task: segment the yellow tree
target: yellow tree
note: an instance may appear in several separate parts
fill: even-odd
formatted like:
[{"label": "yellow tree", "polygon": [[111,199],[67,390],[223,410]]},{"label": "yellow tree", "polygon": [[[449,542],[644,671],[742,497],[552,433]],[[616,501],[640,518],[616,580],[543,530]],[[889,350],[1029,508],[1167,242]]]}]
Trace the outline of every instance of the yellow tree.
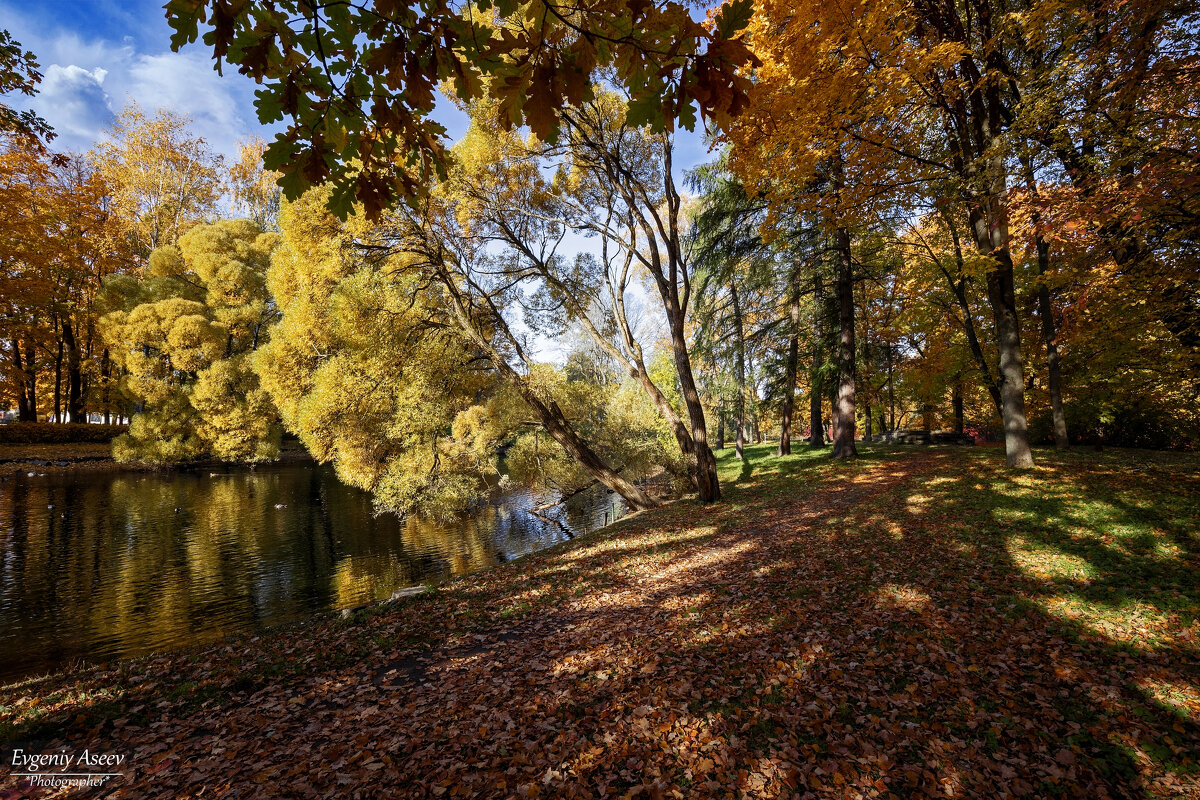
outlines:
[{"label": "yellow tree", "polygon": [[213,152],[206,141],[189,130],[190,119],[186,116],[163,109],[149,117],[134,103],[121,112],[93,153],[93,157],[112,193],[112,211],[123,223],[138,255],[144,259],[158,247],[175,244],[188,229],[201,221],[215,217],[222,192],[222,158]]},{"label": "yellow tree", "polygon": [[120,460],[167,462],[214,456],[227,460],[263,461],[277,456],[280,432],[278,415],[252,368],[252,354],[267,340],[270,323],[278,316],[266,291],[266,270],[279,238],[245,219],[196,226],[181,238],[178,246],[165,246],[153,251],[144,276],[117,275],[105,283],[107,305],[116,308],[101,319],[102,329],[118,364],[126,370],[125,389],[142,407],[132,419],[129,434],[114,441],[114,455]]},{"label": "yellow tree", "polygon": [[[552,146],[534,137],[527,139],[497,123],[488,104],[476,104],[469,133],[453,150],[459,161],[445,185],[459,219],[474,235],[504,249],[507,278],[528,285],[533,301],[524,303],[527,319],[553,329],[572,322],[639,384],[671,429],[702,500],[713,501],[721,496],[714,458],[708,445],[704,413],[692,368],[686,325],[693,291],[684,238],[685,217],[672,174],[673,141],[669,135],[628,123],[626,101],[614,92],[598,90],[593,100],[563,110],[564,137]],[[678,405],[650,372],[628,305],[636,287],[657,296],[668,336],[666,343],[676,368],[668,384],[680,386]],[[568,257],[560,246],[568,229],[599,240],[593,252]]]},{"label": "yellow tree", "polygon": [[280,174],[265,168],[263,161],[267,145],[262,139],[256,137],[239,145],[238,157],[230,169],[230,183],[233,196],[240,210],[244,210],[247,217],[265,230],[278,230],[278,218],[282,196],[282,191],[278,184]]},{"label": "yellow tree", "polygon": [[752,33],[753,46],[764,64],[751,106],[762,110],[738,123],[744,145],[756,129],[765,132],[770,146],[761,149],[770,157],[794,155],[801,165],[830,154],[830,137],[858,196],[896,192],[901,182],[882,179],[881,166],[900,170],[904,185],[917,187],[934,200],[953,200],[967,219],[974,249],[989,260],[986,279],[1000,361],[999,378],[1009,466],[1032,467],[1025,415],[1023,361],[1008,227],[1006,131],[1015,109],[1010,84],[1015,79],[1006,49],[1022,35],[1021,15],[1003,15],[991,2],[934,4],[904,0],[783,3],[767,0],[759,3]]},{"label": "yellow tree", "polygon": [[56,336],[58,344],[55,360],[55,409],[60,419],[68,418],[73,422],[82,421],[92,386],[99,385],[101,402],[107,413],[111,404],[108,384],[110,366],[98,337],[96,303],[103,280],[130,265],[128,243],[110,209],[108,188],[95,166],[84,156],[59,157],[45,192],[53,201],[53,219],[46,238],[47,261],[54,287],[53,317],[57,324]]}]

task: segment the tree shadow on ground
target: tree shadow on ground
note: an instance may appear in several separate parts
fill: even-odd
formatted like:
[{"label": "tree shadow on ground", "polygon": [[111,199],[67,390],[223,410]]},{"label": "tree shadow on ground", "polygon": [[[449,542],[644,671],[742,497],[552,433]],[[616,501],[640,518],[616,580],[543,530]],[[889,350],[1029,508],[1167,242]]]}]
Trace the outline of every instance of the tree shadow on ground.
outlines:
[{"label": "tree shadow on ground", "polygon": [[[1163,459],[1142,471],[1109,456],[1041,454],[1039,471],[1009,474],[998,451],[868,448],[853,464],[832,464],[821,450],[776,459],[765,445],[749,448],[747,465],[721,457],[728,502],[711,506],[683,502],[359,619],[206,654],[196,662],[170,656],[142,665],[102,714],[79,723],[87,677],[64,684],[48,717],[59,741],[102,744],[156,764],[109,791],[131,795],[253,792],[259,796],[328,795],[582,797],[1176,797],[1200,791],[1196,552],[1200,488],[1193,461]],[[150,716],[133,708],[159,701]]]}]

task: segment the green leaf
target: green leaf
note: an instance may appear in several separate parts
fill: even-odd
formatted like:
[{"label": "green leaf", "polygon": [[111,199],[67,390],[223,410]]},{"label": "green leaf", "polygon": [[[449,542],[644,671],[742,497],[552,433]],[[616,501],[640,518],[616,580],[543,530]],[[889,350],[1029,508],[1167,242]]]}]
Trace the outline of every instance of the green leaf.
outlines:
[{"label": "green leaf", "polygon": [[731,0],[722,7],[716,18],[716,29],[721,38],[727,39],[732,38],[738,33],[746,28],[753,14],[752,0]]},{"label": "green leaf", "polygon": [[640,127],[645,126],[656,127],[661,124],[662,116],[661,99],[654,94],[633,99],[628,105],[626,112],[626,123],[633,127]]},{"label": "green leaf", "polygon": [[170,26],[175,32],[171,35],[170,42],[173,51],[177,51],[185,45],[196,41],[198,34],[198,17],[204,7],[193,0],[170,0],[165,6],[166,15]]}]

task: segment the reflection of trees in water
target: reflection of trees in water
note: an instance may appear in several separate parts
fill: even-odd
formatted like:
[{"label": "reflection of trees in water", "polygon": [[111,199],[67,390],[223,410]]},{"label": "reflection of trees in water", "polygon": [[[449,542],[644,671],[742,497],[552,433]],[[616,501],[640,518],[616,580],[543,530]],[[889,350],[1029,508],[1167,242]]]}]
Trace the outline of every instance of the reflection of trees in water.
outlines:
[{"label": "reflection of trees in water", "polygon": [[[343,485],[326,468],[291,466],[225,474],[174,472],[163,475],[122,473],[18,479],[0,485],[0,674],[11,675],[88,655],[97,660],[217,639],[223,634],[302,617],[315,609],[349,607],[387,596],[396,588],[479,570],[567,537],[561,530],[520,510],[533,502],[524,492],[504,495],[450,526],[412,517],[374,516],[368,495]],[[559,518],[580,529],[595,528],[579,510],[561,511]]]}]

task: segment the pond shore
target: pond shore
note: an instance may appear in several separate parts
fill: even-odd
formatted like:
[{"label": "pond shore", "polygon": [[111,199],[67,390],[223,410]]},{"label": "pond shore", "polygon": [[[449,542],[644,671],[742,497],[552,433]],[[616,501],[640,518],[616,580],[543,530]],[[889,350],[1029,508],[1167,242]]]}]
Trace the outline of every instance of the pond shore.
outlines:
[{"label": "pond shore", "polygon": [[[118,462],[113,459],[111,445],[99,443],[69,444],[55,443],[51,444],[0,444],[0,477],[32,472],[38,475],[64,474],[82,471],[112,470],[133,471],[159,471],[180,468],[195,468],[230,465],[216,460],[206,460],[177,465],[147,464],[128,462]],[[310,456],[298,442],[285,442],[279,459],[271,463],[295,463],[312,460]]]},{"label": "pond shore", "polygon": [[[1200,560],[1200,458],[1129,451],[1038,453],[1039,469],[1019,474],[1003,469],[1003,453],[989,449],[936,450],[864,447],[860,461],[844,466],[806,448],[779,460],[763,445],[750,447],[746,464],[720,454],[726,500],[710,507],[685,500],[412,597],[225,644],[16,684],[0,691],[0,740],[44,742],[44,751],[91,749],[127,755],[125,770],[106,787],[107,797],[287,796],[754,797],[946,796],[1182,797],[1200,794]],[[0,789],[21,789],[20,779],[0,775]]]}]

